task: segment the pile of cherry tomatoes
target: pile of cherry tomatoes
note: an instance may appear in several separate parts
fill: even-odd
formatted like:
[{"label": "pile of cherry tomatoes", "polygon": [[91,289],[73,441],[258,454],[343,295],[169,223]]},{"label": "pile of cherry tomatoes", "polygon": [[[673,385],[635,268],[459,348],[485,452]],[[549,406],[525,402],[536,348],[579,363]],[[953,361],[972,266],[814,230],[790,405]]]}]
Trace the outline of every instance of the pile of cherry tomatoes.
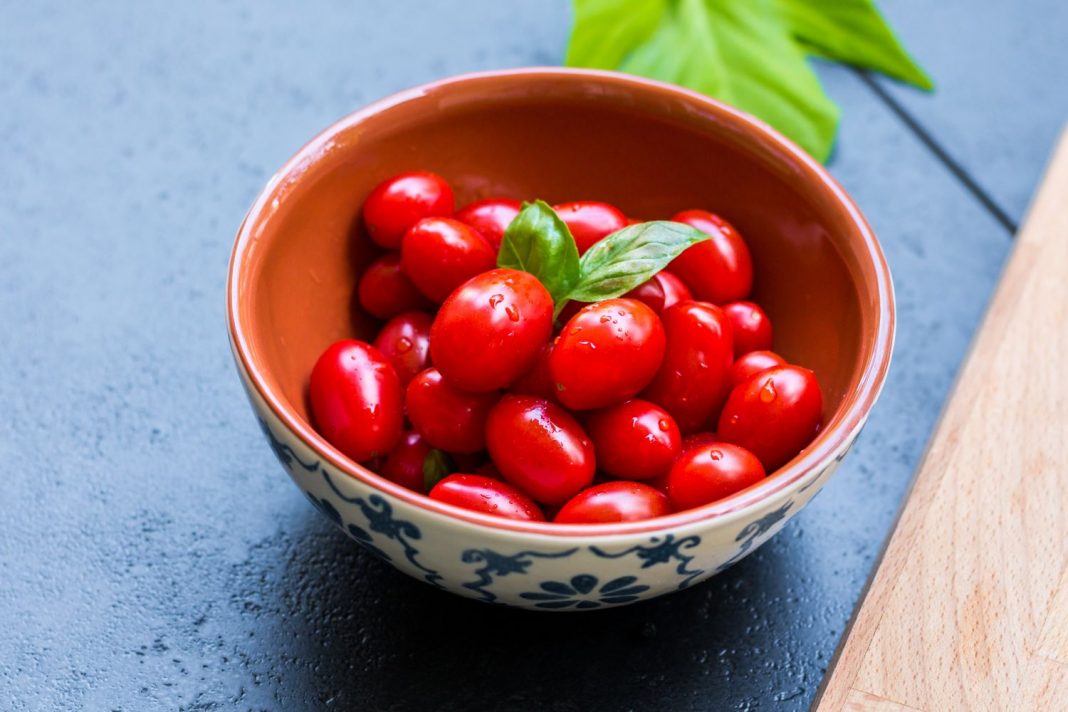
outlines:
[{"label": "pile of cherry tomatoes", "polygon": [[[384,322],[373,343],[345,339],[326,348],[310,375],[310,400],[315,427],[339,451],[396,483],[453,505],[509,518],[574,524],[637,521],[715,502],[759,482],[809,444],[821,425],[822,396],[814,374],[772,353],[772,324],[761,306],[747,300],[754,280],[751,256],[742,235],[725,220],[704,210],[686,210],[670,218],[706,233],[711,238],[687,248],[664,269],[623,296],[589,304],[569,303],[555,319],[552,295],[532,273],[497,267],[499,246],[522,204],[507,198],[480,200],[454,211],[453,189],[439,175],[417,170],[380,183],[363,204],[362,218],[370,239],[386,250],[361,276],[356,297],[361,309]],[[580,254],[605,237],[636,222],[608,203],[583,201],[553,206],[573,237]]]}]

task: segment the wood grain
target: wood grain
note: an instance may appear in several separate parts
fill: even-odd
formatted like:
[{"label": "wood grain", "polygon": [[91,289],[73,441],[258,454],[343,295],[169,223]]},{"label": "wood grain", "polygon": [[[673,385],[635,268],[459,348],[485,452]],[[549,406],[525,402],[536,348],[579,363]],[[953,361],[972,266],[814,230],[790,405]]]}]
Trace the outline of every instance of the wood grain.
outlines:
[{"label": "wood grain", "polygon": [[1068,709],[1068,368],[1068,132],[1064,133],[975,342],[917,474],[907,502],[817,702],[818,710],[995,710]]}]

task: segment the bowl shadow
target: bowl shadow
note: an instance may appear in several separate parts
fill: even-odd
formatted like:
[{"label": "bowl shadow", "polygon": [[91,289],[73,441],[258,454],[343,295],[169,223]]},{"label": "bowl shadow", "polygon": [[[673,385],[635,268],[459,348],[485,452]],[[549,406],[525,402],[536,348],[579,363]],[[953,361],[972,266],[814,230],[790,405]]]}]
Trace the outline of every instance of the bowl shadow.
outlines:
[{"label": "bowl shadow", "polygon": [[578,614],[531,612],[467,600],[432,588],[406,576],[367,553],[309,510],[301,528],[292,535],[273,590],[265,592],[257,636],[273,661],[276,698],[288,701],[287,707],[334,705],[344,708],[412,710],[550,709],[705,709],[717,699],[737,698],[741,683],[755,704],[768,699],[801,701],[819,680],[804,680],[811,665],[773,669],[753,640],[788,639],[797,617],[788,604],[794,597],[790,557],[791,527],[735,567],[693,588],[632,606]]}]

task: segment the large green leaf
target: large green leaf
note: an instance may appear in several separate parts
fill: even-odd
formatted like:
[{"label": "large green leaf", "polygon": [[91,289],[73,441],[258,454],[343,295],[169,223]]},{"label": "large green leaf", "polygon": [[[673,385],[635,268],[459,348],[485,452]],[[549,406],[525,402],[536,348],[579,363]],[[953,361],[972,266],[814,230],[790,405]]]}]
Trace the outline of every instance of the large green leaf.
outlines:
[{"label": "large green leaf", "polygon": [[933,82],[920,66],[911,58],[880,14],[872,0],[839,0],[816,2],[809,0],[777,0],[779,10],[795,38],[812,53],[834,60],[874,70],[926,90],[933,90]]},{"label": "large green leaf", "polygon": [[838,108],[826,95],[805,56],[813,54],[871,68],[929,89],[930,80],[906,53],[869,0],[574,0],[575,21],[566,59],[568,65],[619,70],[679,84],[707,94],[760,117],[790,137],[822,162],[831,154],[839,115]]}]

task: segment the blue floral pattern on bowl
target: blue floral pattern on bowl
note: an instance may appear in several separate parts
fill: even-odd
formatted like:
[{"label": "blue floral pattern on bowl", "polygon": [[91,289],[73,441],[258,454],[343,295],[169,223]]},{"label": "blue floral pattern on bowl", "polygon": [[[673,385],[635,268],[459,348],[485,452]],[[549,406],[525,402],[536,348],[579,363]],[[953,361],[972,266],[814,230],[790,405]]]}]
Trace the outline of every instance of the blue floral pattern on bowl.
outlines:
[{"label": "blue floral pattern on bowl", "polygon": [[539,584],[540,591],[520,593],[521,598],[533,602],[537,608],[548,609],[562,609],[574,606],[577,610],[598,608],[604,605],[615,605],[633,602],[639,600],[640,594],[649,590],[649,586],[636,583],[639,578],[631,575],[619,577],[600,585],[597,577],[590,574],[578,574],[566,582],[554,581],[544,581]]}]

